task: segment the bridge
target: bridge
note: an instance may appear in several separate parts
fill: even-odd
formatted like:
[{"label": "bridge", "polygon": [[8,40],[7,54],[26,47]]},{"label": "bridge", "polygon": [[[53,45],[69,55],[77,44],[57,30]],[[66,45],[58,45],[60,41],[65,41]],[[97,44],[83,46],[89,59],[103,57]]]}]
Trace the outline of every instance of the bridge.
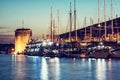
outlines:
[{"label": "bridge", "polygon": [[[85,27],[77,30],[72,31],[71,33],[71,37],[74,42],[75,36],[75,31],[77,31],[77,35],[78,41],[88,41],[88,42],[92,40],[93,41],[103,40],[108,41],[120,41],[120,17],[110,20],[106,21],[106,38],[105,35],[105,27],[104,29],[105,22],[101,22],[100,25],[101,25],[99,28],[98,23],[88,26]],[[69,38],[69,32],[67,32],[59,35],[60,37],[60,39],[64,40],[68,40]]]}]

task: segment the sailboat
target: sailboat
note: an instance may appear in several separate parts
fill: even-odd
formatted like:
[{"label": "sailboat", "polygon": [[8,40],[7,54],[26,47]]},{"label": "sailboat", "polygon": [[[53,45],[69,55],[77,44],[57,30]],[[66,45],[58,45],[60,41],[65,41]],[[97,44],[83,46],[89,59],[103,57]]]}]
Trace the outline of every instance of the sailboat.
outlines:
[{"label": "sailboat", "polygon": [[[105,46],[103,40],[100,39],[101,35],[100,31],[101,33],[100,29],[101,25],[100,24],[100,16],[99,11],[100,13],[99,9],[100,7],[99,6],[99,2],[100,4],[99,0],[98,1],[98,21],[99,35],[99,39],[98,43],[94,44],[96,46],[92,46],[88,47],[87,53],[87,57],[92,58],[108,58],[108,57],[110,53],[110,47],[109,46]],[[104,22],[105,36],[105,40],[106,38],[106,21],[105,16],[104,17]],[[104,15],[105,15],[105,0],[104,1]]]},{"label": "sailboat", "polygon": [[[120,47],[116,46],[116,47],[109,51],[112,53],[108,56],[111,58],[120,58]],[[111,17],[112,21],[111,19],[112,27],[111,25],[112,29],[112,37],[113,35],[113,31],[114,33],[113,29],[114,31],[113,24],[113,20],[112,11],[113,13],[112,8],[113,10],[112,0],[111,1]],[[118,35],[117,37],[118,33],[118,26],[117,29],[116,37],[116,41],[117,45],[116,43],[117,46],[119,44]],[[117,19],[117,16],[116,17]],[[116,21],[116,23],[117,23],[117,22]]]},{"label": "sailboat", "polygon": [[78,58],[85,57],[85,54],[84,56],[82,55],[81,54],[81,50],[80,43],[76,40],[78,40],[77,35],[76,22],[76,9],[75,2],[77,1],[74,0],[74,30],[75,36],[75,40],[72,40],[71,35],[71,31],[73,34],[72,29],[72,14],[71,5],[71,1],[70,4],[70,11],[69,15],[70,19],[70,23],[69,36],[69,42],[65,42],[62,46],[61,49],[62,47],[63,52],[65,57]]},{"label": "sailboat", "polygon": [[56,37],[55,30],[56,26],[55,25],[55,20],[54,22],[52,12],[52,8],[51,6],[51,10],[50,21],[50,39],[49,40],[44,42],[45,44],[45,46],[43,46],[43,55],[46,57],[59,57],[59,53],[60,55],[59,50],[60,45],[56,40],[55,42]]}]

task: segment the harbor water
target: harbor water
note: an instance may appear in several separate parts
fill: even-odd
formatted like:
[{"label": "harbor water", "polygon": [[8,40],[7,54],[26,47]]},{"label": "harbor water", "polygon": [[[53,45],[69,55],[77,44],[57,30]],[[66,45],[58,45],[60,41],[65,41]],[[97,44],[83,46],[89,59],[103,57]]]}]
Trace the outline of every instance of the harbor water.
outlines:
[{"label": "harbor water", "polygon": [[12,55],[0,55],[0,80],[120,80],[120,63],[120,59],[94,59],[92,58],[88,59],[84,59],[66,58],[51,58],[35,56],[24,56],[20,55],[16,56]]}]

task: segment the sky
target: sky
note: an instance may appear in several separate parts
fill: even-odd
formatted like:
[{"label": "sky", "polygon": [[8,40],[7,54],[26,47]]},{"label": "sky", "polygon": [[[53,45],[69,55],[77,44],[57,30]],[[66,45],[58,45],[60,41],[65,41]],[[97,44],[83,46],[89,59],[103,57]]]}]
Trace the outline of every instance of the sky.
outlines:
[{"label": "sky", "polygon": [[[70,1],[72,4],[72,13],[74,9],[74,0],[0,0],[0,43],[14,43],[14,36],[15,32],[14,31],[18,28],[28,28],[32,29],[33,34],[33,38],[40,38],[44,33],[44,35],[49,34],[50,20],[51,7],[52,7],[53,17],[55,22],[56,28],[57,26],[57,10],[59,10],[60,22],[60,32],[62,33],[67,32],[68,28],[69,19],[69,15]],[[78,29],[83,27],[84,25],[84,19],[86,15],[87,21],[87,25],[90,25],[90,19],[91,17],[94,21],[94,23],[97,23],[98,5],[98,0],[76,0],[77,19],[77,27]],[[119,16],[120,16],[120,5],[119,0],[113,0],[113,13],[114,19],[116,14]],[[106,11],[107,19],[109,19],[110,15],[110,0],[106,0]],[[103,10],[103,6],[104,0],[100,0],[100,17],[102,22],[104,18],[103,17],[104,14]],[[21,23],[25,22],[24,23],[24,24]]]}]

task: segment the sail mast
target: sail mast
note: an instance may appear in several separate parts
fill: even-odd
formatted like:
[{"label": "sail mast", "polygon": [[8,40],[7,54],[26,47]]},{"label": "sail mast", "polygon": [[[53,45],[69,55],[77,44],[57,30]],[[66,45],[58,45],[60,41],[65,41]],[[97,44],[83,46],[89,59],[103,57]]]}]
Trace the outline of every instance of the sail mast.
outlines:
[{"label": "sail mast", "polygon": [[58,43],[60,40],[59,41],[60,36],[59,38],[60,31],[59,33],[60,28],[59,24],[60,25],[59,21],[60,23],[59,16],[59,10],[57,10],[58,18]]},{"label": "sail mast", "polygon": [[53,20],[53,33],[52,31],[53,35],[52,33],[53,38],[52,36],[53,43],[55,38],[54,37],[54,36],[56,32],[55,29],[56,29],[55,24],[55,20]]},{"label": "sail mast", "polygon": [[98,37],[99,35],[99,42],[100,40],[100,33],[101,35],[100,31],[101,33],[100,28],[101,28],[100,21],[100,0],[98,0],[98,23],[99,33]]},{"label": "sail mast", "polygon": [[86,15],[84,21],[85,33],[85,42],[86,40]]},{"label": "sail mast", "polygon": [[70,43],[71,41],[71,37],[72,25],[72,14],[71,5],[71,1],[70,3],[70,25],[69,38]]},{"label": "sail mast", "polygon": [[104,26],[105,34],[104,32],[105,36],[105,41],[106,39],[107,30],[106,27],[106,0],[104,0]]},{"label": "sail mast", "polygon": [[74,24],[75,36],[75,41],[77,41],[77,34],[76,21],[76,0],[74,0]]},{"label": "sail mast", "polygon": [[51,8],[51,17],[49,18],[51,18],[50,31],[50,38],[53,43],[53,24],[52,20],[53,22],[52,10],[52,5]]},{"label": "sail mast", "polygon": [[92,40],[92,27],[93,23],[92,18],[90,18],[90,40]]},{"label": "sail mast", "polygon": [[98,0],[98,27],[100,27],[100,1]]},{"label": "sail mast", "polygon": [[114,29],[113,28],[113,7],[112,0],[111,1],[111,23],[112,35],[113,36]]}]

